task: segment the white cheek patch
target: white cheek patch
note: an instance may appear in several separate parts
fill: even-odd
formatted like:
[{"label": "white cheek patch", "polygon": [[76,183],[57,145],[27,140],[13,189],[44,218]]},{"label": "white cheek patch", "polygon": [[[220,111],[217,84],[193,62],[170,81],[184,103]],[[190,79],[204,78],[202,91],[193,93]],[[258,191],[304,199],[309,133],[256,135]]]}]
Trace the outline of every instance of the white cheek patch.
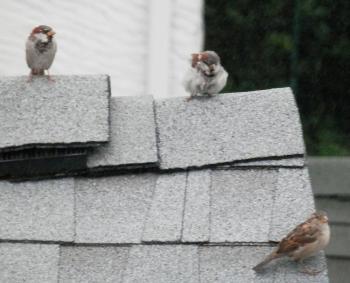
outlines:
[{"label": "white cheek patch", "polygon": [[39,34],[35,34],[35,37],[43,42],[48,42],[48,37],[47,35],[42,33],[37,33]]}]

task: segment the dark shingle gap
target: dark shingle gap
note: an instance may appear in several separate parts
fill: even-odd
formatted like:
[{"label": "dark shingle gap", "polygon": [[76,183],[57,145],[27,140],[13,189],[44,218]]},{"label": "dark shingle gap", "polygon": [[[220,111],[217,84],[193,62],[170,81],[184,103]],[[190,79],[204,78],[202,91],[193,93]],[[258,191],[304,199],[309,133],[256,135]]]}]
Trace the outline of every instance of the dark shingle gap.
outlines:
[{"label": "dark shingle gap", "polygon": [[78,174],[80,172],[85,169],[86,163],[86,150],[81,148],[71,149],[61,148],[59,149],[30,149],[12,152],[6,152],[0,153],[0,179],[6,179],[22,181],[32,179],[41,179]]},{"label": "dark shingle gap", "polygon": [[[272,165],[249,165],[240,166],[236,165],[236,162],[227,162],[225,163],[209,164],[202,166],[193,166],[185,168],[181,168],[161,169],[158,164],[152,163],[134,164],[130,164],[118,166],[106,166],[96,167],[91,170],[88,169],[83,175],[86,177],[97,177],[114,176],[132,173],[155,173],[162,174],[177,173],[189,171],[202,170],[208,169],[219,170],[241,170],[264,169],[276,169],[280,168],[293,169],[299,169],[305,166],[294,166]],[[280,160],[292,158],[302,158],[304,155],[295,155],[291,156],[287,156],[271,157],[271,160]],[[251,159],[245,161],[249,162],[270,161],[270,157],[265,158]]]},{"label": "dark shingle gap", "polygon": [[234,246],[232,247],[241,246],[266,246],[273,247],[277,245],[277,242],[227,242],[223,243],[207,242],[174,242],[170,241],[166,242],[151,242],[129,243],[82,243],[84,242],[79,243],[67,241],[54,241],[32,240],[26,240],[0,239],[0,243],[27,244],[39,244],[52,245],[85,247],[128,247],[140,245],[186,245],[209,246]]}]

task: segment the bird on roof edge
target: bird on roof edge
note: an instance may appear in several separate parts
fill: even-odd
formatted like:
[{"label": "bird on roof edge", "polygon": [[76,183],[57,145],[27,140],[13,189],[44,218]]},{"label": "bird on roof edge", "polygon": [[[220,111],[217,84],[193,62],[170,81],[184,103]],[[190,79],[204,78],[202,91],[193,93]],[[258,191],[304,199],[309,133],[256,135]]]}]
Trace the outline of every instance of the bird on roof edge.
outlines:
[{"label": "bird on roof edge", "polygon": [[216,52],[212,51],[203,51],[205,52],[196,53],[192,54],[190,61],[191,66],[184,78],[183,84],[186,91],[190,93],[190,97],[187,98],[187,102],[188,101],[197,96],[205,96],[203,95],[211,96],[220,92],[225,86],[227,82],[228,74],[221,64],[221,61],[219,56]]},{"label": "bird on roof edge", "polygon": [[53,62],[56,53],[57,47],[56,42],[54,38],[55,33],[51,27],[44,25],[39,25],[33,29],[28,38],[26,42],[26,59],[28,67],[31,69],[28,81],[31,81],[34,75],[45,75],[45,69],[48,73],[48,80],[53,81],[49,73],[49,69]]},{"label": "bird on roof edge", "polygon": [[[256,272],[262,271],[264,266],[273,260],[285,256],[290,256],[294,261],[302,263],[304,259],[308,258],[316,254],[328,245],[330,238],[330,228],[328,222],[328,218],[326,212],[316,212],[311,215],[311,217],[304,222],[300,224],[285,237],[281,240],[275,250],[260,263],[253,268]],[[305,269],[300,272],[306,273],[311,275],[315,275],[323,271],[325,269],[319,270],[315,270]]]}]

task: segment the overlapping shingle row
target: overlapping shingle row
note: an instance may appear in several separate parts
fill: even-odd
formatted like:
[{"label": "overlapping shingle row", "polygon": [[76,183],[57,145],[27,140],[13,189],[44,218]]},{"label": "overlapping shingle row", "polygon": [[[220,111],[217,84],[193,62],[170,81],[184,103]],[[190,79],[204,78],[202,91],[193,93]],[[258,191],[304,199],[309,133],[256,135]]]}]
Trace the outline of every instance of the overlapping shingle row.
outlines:
[{"label": "overlapping shingle row", "polygon": [[[43,102],[44,112],[53,107],[57,116],[45,116],[50,122],[40,129],[39,137],[29,132],[26,141],[14,133],[0,146],[0,150],[25,148],[40,141],[40,147],[77,146],[90,147],[79,161],[83,166],[74,168],[74,172],[54,169],[43,171],[47,180],[11,183],[7,180],[0,181],[0,267],[0,282],[227,282],[328,282],[326,271],[314,277],[299,273],[295,264],[287,261],[272,266],[266,274],[256,274],[251,268],[271,250],[271,241],[277,241],[295,225],[306,218],[314,209],[313,197],[304,160],[304,147],[298,113],[291,91],[287,88],[263,91],[221,95],[210,98],[202,98],[187,102],[182,97],[156,101],[151,96],[109,98],[108,77],[92,77],[57,77],[58,83],[50,89],[40,80],[31,85],[24,85],[23,78],[0,81],[0,90],[5,89],[5,97],[13,107],[22,99],[24,89],[34,106],[36,97]],[[28,118],[21,128],[36,122],[36,113],[29,111]],[[307,263],[312,266],[325,264],[323,254]],[[80,176],[52,179],[48,177],[72,173]],[[0,119],[7,121],[7,114],[0,109]],[[52,121],[59,118],[66,119],[55,126]],[[60,132],[49,139],[51,130]],[[5,133],[6,127],[0,125],[0,133]],[[61,155],[61,161],[67,161],[67,155]],[[14,86],[11,80],[19,82],[21,86]],[[7,145],[17,138],[19,142]],[[48,102],[50,94],[53,100]]]},{"label": "overlapping shingle row", "polygon": [[279,240],[292,227],[306,218],[313,210],[314,205],[312,193],[309,187],[306,169],[254,169],[200,170],[185,172],[156,174],[158,173],[133,174],[96,178],[66,178],[62,179],[15,183],[4,181],[0,182],[0,216],[0,239],[105,244],[154,243],[193,242],[225,243],[248,242],[259,243]]},{"label": "overlapping shingle row", "polygon": [[[152,96],[129,97],[113,97],[109,103],[109,82],[107,76],[58,76],[55,84],[51,87],[46,83],[45,78],[34,80],[33,84],[26,83],[24,77],[0,79],[0,88],[2,101],[6,107],[0,109],[0,118],[3,122],[0,127],[0,134],[4,137],[0,141],[0,151],[26,149],[45,147],[49,149],[100,146],[89,152],[78,155],[73,152],[69,155],[57,152],[59,159],[39,165],[33,161],[45,158],[39,154],[29,157],[24,153],[20,160],[14,160],[23,167],[26,160],[30,160],[28,167],[39,167],[43,170],[14,170],[13,177],[27,177],[65,175],[85,171],[92,173],[110,170],[137,168],[149,168],[172,169],[206,167],[215,165],[251,167],[264,166],[302,167],[304,163],[304,147],[297,109],[291,91],[287,88],[253,92],[226,94],[211,98],[197,99],[189,103],[182,97],[163,100],[153,100]],[[57,163],[63,164],[74,156],[77,160],[75,166],[52,166],[50,171],[45,165]],[[11,172],[0,171],[0,177],[5,178],[11,177]]]},{"label": "overlapping shingle row", "polygon": [[[312,276],[299,272],[296,263],[282,259],[279,264],[272,264],[265,273],[257,274],[251,268],[251,264],[271,251],[272,247],[254,246],[209,246],[187,245],[152,245],[114,246],[61,246],[57,245],[0,243],[0,262],[2,269],[0,274],[2,282],[43,282],[47,283],[60,282],[73,282],[77,283],[96,282],[155,282],[159,283],[180,282],[260,282],[277,283],[281,282],[322,283],[328,282],[325,272]],[[305,262],[310,268],[319,269],[325,265],[324,257],[320,255]]]}]

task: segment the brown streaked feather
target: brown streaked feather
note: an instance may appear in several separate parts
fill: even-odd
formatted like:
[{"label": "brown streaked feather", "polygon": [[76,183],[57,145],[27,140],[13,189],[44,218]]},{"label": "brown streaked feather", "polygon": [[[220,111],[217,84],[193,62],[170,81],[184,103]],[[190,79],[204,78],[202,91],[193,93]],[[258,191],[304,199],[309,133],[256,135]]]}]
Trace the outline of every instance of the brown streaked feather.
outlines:
[{"label": "brown streaked feather", "polygon": [[277,253],[289,253],[293,251],[306,244],[314,242],[317,240],[317,233],[319,232],[318,228],[314,225],[310,225],[314,220],[315,222],[315,218],[311,218],[299,225],[284,238],[281,241],[278,246]]}]

